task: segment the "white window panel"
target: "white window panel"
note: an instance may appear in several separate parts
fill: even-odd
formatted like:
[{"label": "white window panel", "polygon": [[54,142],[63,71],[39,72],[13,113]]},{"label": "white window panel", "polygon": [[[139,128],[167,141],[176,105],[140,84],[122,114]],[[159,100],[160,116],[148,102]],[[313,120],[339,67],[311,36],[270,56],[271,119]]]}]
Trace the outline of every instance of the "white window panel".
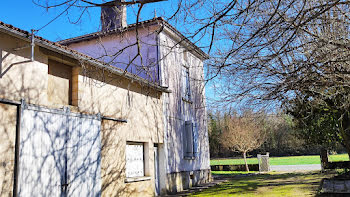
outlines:
[{"label": "white window panel", "polygon": [[126,147],[126,176],[127,178],[134,177],[139,177],[144,176],[144,148],[143,144],[139,143],[141,144],[127,144]]},{"label": "white window panel", "polygon": [[67,168],[69,177],[68,178],[68,196],[72,197],[85,196],[93,196],[96,194],[100,195],[101,175],[100,157],[101,145],[100,133],[101,121],[96,119],[79,117],[80,116],[71,116],[70,121],[69,128],[70,126],[69,138],[67,150],[68,160],[68,164]]},{"label": "white window panel", "polygon": [[52,109],[36,106],[24,106],[21,117],[20,156],[20,166],[18,178],[19,190],[17,195],[22,197],[43,196],[57,197],[64,196],[76,197],[81,196],[100,196],[101,191],[100,158],[101,144],[100,135],[100,119],[94,116],[83,115],[76,113],[71,113],[66,110],[60,110]]}]

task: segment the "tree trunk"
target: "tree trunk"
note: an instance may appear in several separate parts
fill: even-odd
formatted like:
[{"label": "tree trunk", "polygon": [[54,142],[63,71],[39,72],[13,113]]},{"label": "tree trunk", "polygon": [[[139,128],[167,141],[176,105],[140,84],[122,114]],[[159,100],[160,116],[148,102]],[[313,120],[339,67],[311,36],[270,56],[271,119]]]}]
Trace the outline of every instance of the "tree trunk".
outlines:
[{"label": "tree trunk", "polygon": [[343,139],[344,146],[348,154],[348,155],[350,159],[350,140],[349,142],[350,138],[345,132],[342,134],[341,135]]},{"label": "tree trunk", "polygon": [[321,150],[320,154],[321,162],[321,167],[322,171],[325,171],[325,168],[328,162],[328,151],[327,149],[322,147]]},{"label": "tree trunk", "polygon": [[243,156],[245,164],[246,170],[248,172],[249,172],[249,168],[247,162],[246,156],[246,152],[243,152]]},{"label": "tree trunk", "polygon": [[347,111],[341,121],[340,130],[341,138],[342,136],[343,140],[344,146],[350,158],[350,122],[349,122],[350,120],[348,112]]},{"label": "tree trunk", "polygon": [[349,156],[350,159],[350,140],[349,142],[350,138],[349,135],[344,131],[343,135],[342,135],[344,146],[345,144],[345,148]]}]

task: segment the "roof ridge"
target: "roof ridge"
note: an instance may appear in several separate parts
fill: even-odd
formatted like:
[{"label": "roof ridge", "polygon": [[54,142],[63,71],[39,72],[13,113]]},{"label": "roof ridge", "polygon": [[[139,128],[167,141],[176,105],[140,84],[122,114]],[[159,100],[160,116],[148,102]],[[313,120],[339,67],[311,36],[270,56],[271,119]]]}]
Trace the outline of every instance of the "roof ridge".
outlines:
[{"label": "roof ridge", "polygon": [[139,24],[140,25],[141,25],[152,22],[157,21],[164,21],[166,20],[162,17],[156,17],[158,18],[148,19],[150,20],[141,21],[137,23],[133,23],[128,25],[125,27],[111,30],[105,31],[99,31],[86,34],[70,38],[69,38],[62,40],[56,42],[62,44],[68,43],[66,42],[68,41],[74,41],[74,40],[86,37],[98,35],[105,35],[113,33],[122,32],[126,31],[129,28],[134,27]]}]

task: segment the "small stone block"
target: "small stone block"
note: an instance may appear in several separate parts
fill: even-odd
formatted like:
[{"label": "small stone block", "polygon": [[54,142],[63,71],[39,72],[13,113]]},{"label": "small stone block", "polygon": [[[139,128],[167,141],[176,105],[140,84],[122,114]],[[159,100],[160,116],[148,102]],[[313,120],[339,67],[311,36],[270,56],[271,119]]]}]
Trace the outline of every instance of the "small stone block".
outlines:
[{"label": "small stone block", "polygon": [[338,193],[342,193],[346,191],[346,189],[344,181],[335,181],[334,184],[334,192]]},{"label": "small stone block", "polygon": [[324,180],[322,187],[322,193],[332,193],[333,191],[333,186],[332,182],[328,180]]},{"label": "small stone block", "polygon": [[348,192],[350,193],[350,180],[346,180],[345,182],[345,186],[346,186]]}]

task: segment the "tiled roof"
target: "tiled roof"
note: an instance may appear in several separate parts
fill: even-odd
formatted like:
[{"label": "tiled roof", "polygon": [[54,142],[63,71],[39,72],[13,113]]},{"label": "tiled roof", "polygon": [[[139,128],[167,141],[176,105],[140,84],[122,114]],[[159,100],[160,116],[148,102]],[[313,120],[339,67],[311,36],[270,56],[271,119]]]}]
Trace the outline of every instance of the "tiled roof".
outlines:
[{"label": "tiled roof", "polygon": [[[113,66],[84,54],[55,42],[50,41],[39,36],[35,36],[35,44],[48,49],[55,52],[60,53],[69,57],[73,58],[77,60],[81,60],[86,61],[93,66],[101,67],[101,68],[109,70],[115,74],[130,79],[134,81],[153,88],[159,91],[170,92],[167,88],[158,85],[140,77],[134,74],[127,72],[124,70]],[[0,20],[0,32],[3,32],[12,35],[30,42],[31,34],[30,32],[21,29],[5,23]]]}]

